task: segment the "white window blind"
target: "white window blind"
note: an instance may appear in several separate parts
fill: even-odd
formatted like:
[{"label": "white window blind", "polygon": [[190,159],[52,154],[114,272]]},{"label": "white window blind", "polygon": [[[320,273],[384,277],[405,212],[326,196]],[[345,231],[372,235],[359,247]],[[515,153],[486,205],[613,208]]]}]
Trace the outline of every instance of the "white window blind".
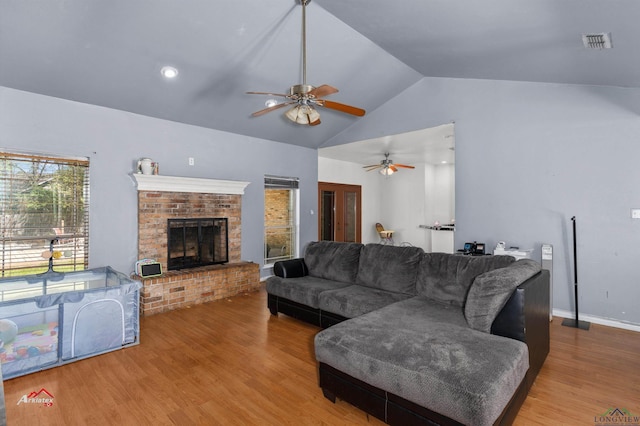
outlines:
[{"label": "white window blind", "polygon": [[265,175],[265,189],[298,189],[299,185],[299,179],[292,177],[285,177],[273,176]]},{"label": "white window blind", "polygon": [[42,155],[22,154],[0,151],[0,208],[2,215],[0,222],[0,241],[2,252],[0,259],[0,276],[5,277],[46,272],[50,263],[46,255],[53,240],[53,269],[61,272],[87,269],[88,265],[89,221],[89,159],[66,158]]}]

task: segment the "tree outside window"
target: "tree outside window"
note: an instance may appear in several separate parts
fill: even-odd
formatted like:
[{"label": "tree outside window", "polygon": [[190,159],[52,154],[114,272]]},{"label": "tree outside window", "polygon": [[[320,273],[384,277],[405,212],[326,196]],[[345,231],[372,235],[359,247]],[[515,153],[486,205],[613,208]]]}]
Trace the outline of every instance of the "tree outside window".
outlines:
[{"label": "tree outside window", "polygon": [[0,270],[2,276],[24,275],[45,272],[50,264],[47,255],[51,241],[55,241],[53,254],[55,270],[60,271],[82,270],[88,268],[89,190],[89,163],[87,159],[75,159],[46,156],[0,152],[0,209],[2,213],[0,224],[0,242],[2,246],[2,254],[0,258]]}]

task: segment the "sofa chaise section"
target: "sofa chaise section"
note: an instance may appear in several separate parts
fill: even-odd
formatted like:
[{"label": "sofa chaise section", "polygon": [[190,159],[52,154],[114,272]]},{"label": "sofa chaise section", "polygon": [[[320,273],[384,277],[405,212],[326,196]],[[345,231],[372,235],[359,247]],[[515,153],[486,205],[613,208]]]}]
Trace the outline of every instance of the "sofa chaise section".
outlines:
[{"label": "sofa chaise section", "polygon": [[[516,340],[492,335],[469,328],[460,308],[441,304],[426,299],[412,298],[341,323],[322,331],[315,338],[316,357],[321,366],[328,366],[353,378],[447,417],[462,424],[482,426],[492,424],[500,416],[523,381],[529,366],[527,344]],[[326,368],[321,368],[320,385],[330,399],[337,397],[352,402],[343,392],[350,387],[326,385]]]},{"label": "sofa chaise section", "polygon": [[[319,381],[325,397],[333,401],[338,397],[391,424],[442,425],[470,425],[511,424],[524,400],[549,351],[549,272],[540,269],[536,262],[520,260],[509,266],[489,271],[474,279],[469,294],[477,293],[478,287],[492,294],[495,303],[487,303],[482,296],[470,303],[481,302],[492,306],[488,311],[472,306],[460,306],[420,295],[334,326],[317,334],[315,340],[316,356],[319,363]],[[509,278],[489,289],[481,288],[493,281],[495,273]],[[485,330],[485,321],[493,321],[489,330]],[[472,328],[467,317],[476,316]]]}]

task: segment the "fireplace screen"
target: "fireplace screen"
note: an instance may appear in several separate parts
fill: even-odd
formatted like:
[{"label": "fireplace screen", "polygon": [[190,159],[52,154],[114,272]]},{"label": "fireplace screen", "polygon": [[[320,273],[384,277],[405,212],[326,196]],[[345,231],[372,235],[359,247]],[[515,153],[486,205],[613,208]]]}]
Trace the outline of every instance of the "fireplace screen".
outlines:
[{"label": "fireplace screen", "polygon": [[195,218],[193,219],[168,219],[168,257],[167,264],[169,270],[175,270],[215,264],[228,263],[228,235],[227,218]]}]

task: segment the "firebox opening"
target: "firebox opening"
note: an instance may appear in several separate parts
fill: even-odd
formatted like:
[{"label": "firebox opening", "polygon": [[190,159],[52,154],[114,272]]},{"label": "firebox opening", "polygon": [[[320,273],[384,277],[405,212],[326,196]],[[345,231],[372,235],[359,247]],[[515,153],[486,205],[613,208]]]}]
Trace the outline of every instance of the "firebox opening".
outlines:
[{"label": "firebox opening", "polygon": [[168,253],[167,264],[168,270],[175,270],[215,264],[228,263],[228,233],[227,218],[188,218],[186,219],[168,219],[167,233],[168,237]]}]

